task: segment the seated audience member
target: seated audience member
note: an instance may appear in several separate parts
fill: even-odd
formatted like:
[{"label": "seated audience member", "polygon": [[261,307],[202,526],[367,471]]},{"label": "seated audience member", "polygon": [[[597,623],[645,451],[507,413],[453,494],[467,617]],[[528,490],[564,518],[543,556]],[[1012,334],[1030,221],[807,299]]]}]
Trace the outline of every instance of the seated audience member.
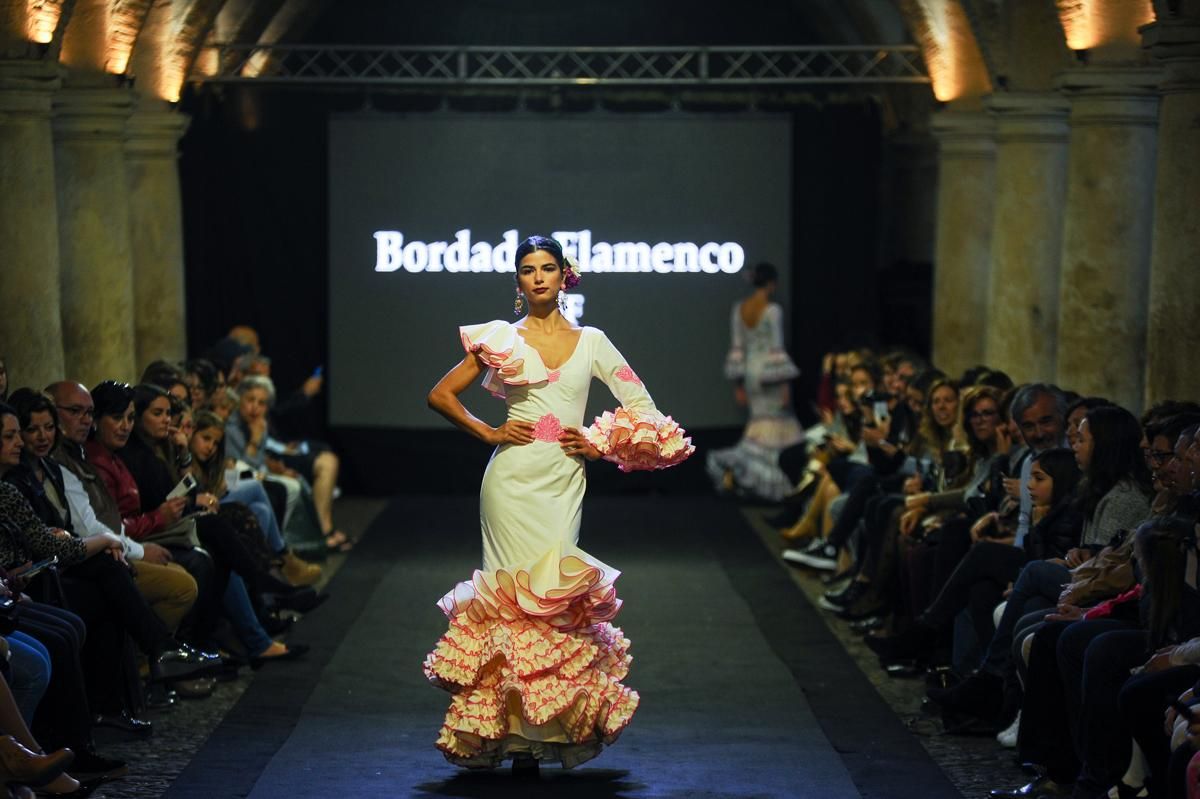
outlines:
[{"label": "seated audience member", "polygon": [[155,385],[165,390],[175,403],[182,405],[191,405],[191,389],[182,369],[164,360],[158,360],[150,363],[142,374],[141,383]]},{"label": "seated audience member", "polygon": [[224,379],[214,364],[207,360],[198,358],[185,362],[183,369],[191,400],[191,408],[198,410],[207,408],[215,393],[225,389]]},{"label": "seated audience member", "polygon": [[353,545],[341,530],[336,529],[333,519],[332,507],[339,466],[338,458],[330,450],[319,451],[307,442],[285,443],[271,437],[267,412],[274,399],[274,387],[269,378],[250,375],[241,380],[238,390],[240,398],[237,412],[230,416],[226,424],[226,448],[230,457],[243,461],[258,469],[268,469],[273,473],[294,477],[303,477],[311,487],[311,495],[327,548],[332,551],[346,551]]},{"label": "seated audience member", "polygon": [[[243,517],[242,511],[250,511],[257,523],[255,532],[269,549],[272,563],[289,583],[299,586],[314,585],[320,578],[322,571],[320,566],[303,561],[287,547],[270,501],[261,481],[251,477],[237,479],[232,487],[226,485],[227,461],[224,447],[225,423],[211,411],[201,411],[195,416],[194,429],[189,442],[192,456],[190,471],[197,479],[200,490],[217,496],[221,504],[221,512],[229,512],[239,519]],[[231,519],[232,526],[239,527],[238,523]]]},{"label": "seated audience member", "polygon": [[[152,540],[170,550],[172,558],[195,576],[200,592],[193,610],[192,637],[203,642],[212,642],[222,607],[227,612],[240,641],[251,658],[280,658],[304,651],[272,641],[260,624],[243,578],[256,579],[254,560],[238,542],[236,533],[214,515],[197,512],[185,515],[189,502],[186,497],[166,498],[178,481],[174,456],[159,453],[167,447],[170,400],[163,390],[153,386],[134,387],[107,381],[91,391],[96,406],[97,422],[86,448],[88,458],[104,478],[121,511],[127,531],[138,541]],[[216,505],[216,497],[197,497],[204,509]]]},{"label": "seated audience member", "polygon": [[[1014,558],[1008,550],[997,549],[1004,542],[980,540],[954,574],[938,600],[950,608],[957,603],[969,607],[977,636],[988,644],[980,668],[951,689],[932,688],[927,694],[947,712],[972,716],[986,722],[1006,723],[1019,704],[1013,664],[1010,656],[1014,630],[1028,613],[1053,609],[1062,584],[1053,579],[1022,582],[1021,577],[1025,563],[1045,561],[1054,565],[1079,543],[1084,520],[1076,508],[1074,492],[1081,477],[1073,452],[1061,447],[1033,455],[1029,490],[1033,501],[1032,528],[1023,548],[1024,559]],[[992,608],[997,604],[1000,592],[1015,581],[1001,618],[992,632]],[[976,575],[991,571],[991,577],[984,577],[995,593],[963,584],[973,570]],[[923,618],[926,622],[937,617],[936,601]],[[1006,682],[1009,688],[1007,708],[1004,701]],[[992,563],[985,561],[990,555],[996,557]],[[957,599],[950,595],[957,589]]]},{"label": "seated audience member", "polygon": [[127,560],[135,565],[135,582],[146,601],[171,633],[175,634],[196,600],[198,593],[197,581],[180,565],[173,562],[171,554],[164,546],[150,542],[140,543],[126,535],[120,512],[101,475],[87,459],[85,448],[95,415],[91,394],[80,384],[65,381],[51,385],[47,390],[56,405],[59,436],[50,457],[62,466],[67,498],[71,514],[84,535],[107,531],[120,535]]},{"label": "seated audience member", "polygon": [[[125,560],[120,538],[101,525],[96,531],[78,530],[66,499],[65,478],[69,474],[50,457],[57,429],[54,407],[48,397],[25,388],[14,393],[16,419],[23,429],[21,454],[15,466],[0,460],[0,471],[5,481],[19,490],[44,531],[37,534],[29,523],[23,527],[24,545],[38,560],[56,554],[63,569],[61,584],[69,604],[77,609],[89,630],[83,653],[88,667],[88,691],[96,712],[121,719],[118,725],[140,731],[142,722],[132,718],[133,701],[112,678],[122,660],[125,635],[129,635],[149,660],[152,677],[180,676],[217,663],[217,657],[180,648],[138,590]],[[25,561],[7,560],[0,565],[11,571]]]}]

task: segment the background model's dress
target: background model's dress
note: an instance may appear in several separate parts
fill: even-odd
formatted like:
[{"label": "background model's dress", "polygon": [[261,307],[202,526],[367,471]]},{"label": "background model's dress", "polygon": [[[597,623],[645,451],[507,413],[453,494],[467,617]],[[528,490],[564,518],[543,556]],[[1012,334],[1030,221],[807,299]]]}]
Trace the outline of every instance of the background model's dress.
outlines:
[{"label": "background model's dress", "polygon": [[630,721],[639,696],[620,682],[629,669],[628,641],[609,622],[621,607],[613,584],[620,573],[577,548],[585,483],[583,458],[566,456],[556,438],[564,427],[582,427],[591,378],[600,378],[622,404],[616,413],[606,413],[585,431],[592,444],[624,470],[664,468],[684,460],[693,450],[681,427],[659,413],[640,380],[601,331],[584,326],[572,356],[557,369],[547,370],[536,350],[526,344],[514,325],[498,321],[459,328],[463,346],[487,367],[483,386],[506,401],[508,419],[534,422],[534,442],[521,446],[503,444],[495,450],[486,470],[480,496],[484,567],[451,591],[439,603],[451,626],[424,664],[428,679],[455,694],[436,744],[452,762],[469,767],[492,767],[518,752],[571,767],[598,754]]},{"label": "background model's dress", "polygon": [[778,465],[779,452],[803,440],[803,431],[788,404],[788,382],[799,375],[799,371],[783,348],[782,308],[770,302],[755,327],[748,327],[743,321],[739,303],[733,307],[731,326],[731,348],[724,366],[727,379],[742,381],[748,399],[749,419],[739,443],[734,447],[708,452],[706,466],[710,476],[720,488],[726,472],[732,472],[737,489],[742,493],[774,501],[781,499],[792,489],[791,481]]}]

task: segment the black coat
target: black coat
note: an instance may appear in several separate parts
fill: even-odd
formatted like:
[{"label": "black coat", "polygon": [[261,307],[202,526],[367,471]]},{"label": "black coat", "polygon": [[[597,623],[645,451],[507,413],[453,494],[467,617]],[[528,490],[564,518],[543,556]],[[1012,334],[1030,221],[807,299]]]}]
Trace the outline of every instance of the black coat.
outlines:
[{"label": "black coat", "polygon": [[1025,540],[1024,545],[1030,560],[1038,560],[1063,558],[1069,550],[1079,546],[1083,528],[1083,517],[1070,500],[1060,502],[1040,521],[1031,529]]}]

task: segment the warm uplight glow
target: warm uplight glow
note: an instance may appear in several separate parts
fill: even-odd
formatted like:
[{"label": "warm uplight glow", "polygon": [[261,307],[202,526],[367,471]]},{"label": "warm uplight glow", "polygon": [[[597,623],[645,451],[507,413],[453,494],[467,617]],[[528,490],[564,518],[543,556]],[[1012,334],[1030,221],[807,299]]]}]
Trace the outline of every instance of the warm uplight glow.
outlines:
[{"label": "warm uplight glow", "polygon": [[1068,47],[1073,50],[1087,50],[1109,44],[1124,42],[1136,45],[1140,42],[1137,31],[1138,27],[1154,21],[1153,0],[1057,0],[1058,11]]},{"label": "warm uplight glow", "polygon": [[61,3],[57,0],[28,0],[26,19],[27,34],[30,40],[36,42],[44,44],[51,42],[61,14]]},{"label": "warm uplight glow", "polygon": [[969,96],[981,96],[990,91],[990,84],[979,48],[960,2],[956,0],[906,0],[910,14],[917,18],[916,32],[930,76],[934,95],[939,101],[946,102]]}]

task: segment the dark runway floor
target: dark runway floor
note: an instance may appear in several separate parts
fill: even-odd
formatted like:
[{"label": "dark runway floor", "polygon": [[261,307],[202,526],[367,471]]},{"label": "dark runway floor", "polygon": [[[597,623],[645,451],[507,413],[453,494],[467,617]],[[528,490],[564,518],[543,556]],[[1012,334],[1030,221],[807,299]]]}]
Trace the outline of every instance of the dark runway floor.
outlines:
[{"label": "dark runway floor", "polygon": [[617,585],[625,604],[617,621],[633,643],[634,664],[626,683],[641,692],[642,707],[619,743],[572,772],[547,766],[537,783],[514,782],[507,770],[469,774],[448,764],[432,745],[448,696],[424,683],[421,662],[446,627],[435,601],[456,582],[468,577],[480,558],[476,501],[455,497],[397,499],[380,515],[330,586],[334,598],[303,624],[304,640],[314,646],[309,658],[252,683],[166,795],[172,797],[479,797],[504,796],[635,797],[959,797],[957,791],[876,692],[736,508],[710,497],[593,497],[586,500],[582,547],[624,572]]}]

